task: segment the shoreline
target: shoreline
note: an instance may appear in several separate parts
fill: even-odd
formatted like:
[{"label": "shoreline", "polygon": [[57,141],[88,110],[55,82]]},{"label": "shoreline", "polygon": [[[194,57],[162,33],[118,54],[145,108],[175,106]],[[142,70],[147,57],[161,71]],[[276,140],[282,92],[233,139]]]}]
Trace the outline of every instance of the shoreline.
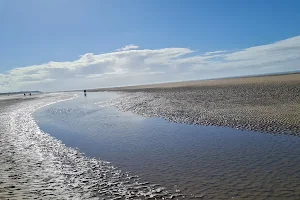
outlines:
[{"label": "shoreline", "polygon": [[170,121],[174,122],[199,125],[225,126],[242,130],[247,130],[271,133],[295,135],[300,135],[300,74],[291,74],[287,75],[283,75],[226,79],[202,81],[141,86],[135,86],[119,88],[112,88],[104,91],[110,91],[121,92],[121,96],[114,105],[121,111],[130,111],[142,115],[150,117],[161,117]]},{"label": "shoreline", "polygon": [[87,156],[79,150],[75,148],[66,146],[61,141],[42,131],[33,116],[33,113],[39,109],[48,105],[71,99],[68,95],[48,96],[37,98],[19,98],[0,100],[0,160],[0,198],[11,199],[15,199],[26,198],[30,199],[39,198],[49,199],[53,198],[62,199],[98,199],[107,198],[111,199],[128,198],[138,198],[145,199],[150,197],[157,198],[170,198],[174,196],[180,197],[184,196],[176,191],[172,192],[156,184],[151,184],[147,182],[138,182],[141,178],[128,172],[124,172],[120,170],[106,161]]}]

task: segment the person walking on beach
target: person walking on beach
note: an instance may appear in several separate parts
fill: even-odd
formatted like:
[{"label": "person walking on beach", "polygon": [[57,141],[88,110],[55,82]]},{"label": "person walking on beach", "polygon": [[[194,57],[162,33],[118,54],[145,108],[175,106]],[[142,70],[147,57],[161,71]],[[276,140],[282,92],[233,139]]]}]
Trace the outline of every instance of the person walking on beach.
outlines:
[{"label": "person walking on beach", "polygon": [[25,92],[24,95],[25,96],[26,96]]},{"label": "person walking on beach", "polygon": [[86,90],[84,90],[84,96],[86,96]]}]

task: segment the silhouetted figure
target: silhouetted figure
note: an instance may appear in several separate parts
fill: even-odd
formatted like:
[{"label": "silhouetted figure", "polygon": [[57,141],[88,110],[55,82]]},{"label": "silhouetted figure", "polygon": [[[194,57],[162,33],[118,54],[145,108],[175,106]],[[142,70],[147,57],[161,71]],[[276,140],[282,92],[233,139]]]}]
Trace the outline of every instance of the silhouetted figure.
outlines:
[{"label": "silhouetted figure", "polygon": [[29,95],[31,96],[31,92]]},{"label": "silhouetted figure", "polygon": [[25,96],[26,96],[25,92],[24,95]]},{"label": "silhouetted figure", "polygon": [[86,90],[84,90],[84,96],[88,95],[86,94]]}]

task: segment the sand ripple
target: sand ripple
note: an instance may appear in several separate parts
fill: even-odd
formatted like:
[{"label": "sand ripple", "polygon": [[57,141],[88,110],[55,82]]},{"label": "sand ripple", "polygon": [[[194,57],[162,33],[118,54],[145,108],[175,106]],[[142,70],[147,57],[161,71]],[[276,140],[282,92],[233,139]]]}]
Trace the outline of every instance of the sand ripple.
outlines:
[{"label": "sand ripple", "polygon": [[170,121],[191,124],[221,126],[225,126],[243,130],[243,129],[262,132],[288,134],[293,135],[300,135],[300,79],[297,81],[290,81],[268,84],[270,83],[258,84],[250,83],[252,84],[202,86],[196,87],[160,88],[149,88],[124,90],[123,95],[118,99],[111,103],[123,111],[131,111],[138,114],[155,117],[162,117]]}]

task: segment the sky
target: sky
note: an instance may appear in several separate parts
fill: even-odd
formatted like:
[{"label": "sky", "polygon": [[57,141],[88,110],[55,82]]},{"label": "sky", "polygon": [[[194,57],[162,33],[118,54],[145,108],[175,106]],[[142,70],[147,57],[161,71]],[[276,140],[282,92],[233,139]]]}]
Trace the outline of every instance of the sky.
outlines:
[{"label": "sky", "polygon": [[254,0],[229,0],[225,1],[208,0],[73,0],[0,0],[0,92],[27,90],[54,91],[155,83],[205,79],[258,74],[296,71],[300,71],[300,1]]}]

